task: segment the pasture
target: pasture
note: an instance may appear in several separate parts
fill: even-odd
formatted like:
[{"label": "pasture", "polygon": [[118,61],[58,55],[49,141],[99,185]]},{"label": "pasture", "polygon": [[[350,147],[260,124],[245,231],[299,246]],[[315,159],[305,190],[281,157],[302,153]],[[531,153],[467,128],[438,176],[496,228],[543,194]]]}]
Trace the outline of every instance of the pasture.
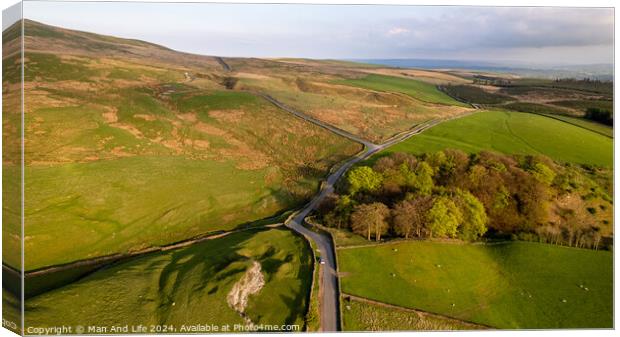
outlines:
[{"label": "pasture", "polygon": [[441,330],[455,330],[478,329],[473,325],[439,316],[421,312],[409,311],[396,308],[383,306],[371,303],[358,301],[354,299],[346,300],[346,296],[344,296],[343,309],[344,331],[408,331]]},{"label": "pasture", "polygon": [[224,162],[190,160],[181,158],[161,156],[157,158],[143,157],[132,157],[109,161],[67,164],[56,167],[26,167],[26,174],[29,178],[25,185],[25,192],[29,197],[26,201],[26,256],[25,265],[27,270],[78,260],[175,242],[205,233],[232,229],[242,223],[270,216],[294,204],[294,199],[282,188],[282,173],[274,168],[255,170],[236,170],[233,164]]},{"label": "pasture", "polygon": [[468,107],[468,105],[455,100],[446,94],[438,90],[435,85],[416,80],[390,76],[371,74],[359,79],[349,79],[337,81],[338,83],[374,90],[389,92],[395,92],[402,93],[424,102],[431,103],[462,106]]},{"label": "pasture", "polygon": [[600,123],[589,120],[584,118],[568,116],[560,115],[547,115],[548,117],[557,119],[583,128],[606,136],[613,138],[614,134],[613,127]]},{"label": "pasture", "polygon": [[339,267],[344,276],[341,280],[343,292],[391,304],[448,316],[453,318],[498,328],[512,329],[573,328],[611,328],[613,324],[613,254],[608,251],[587,250],[527,242],[509,242],[490,245],[449,242],[412,241],[371,247],[343,249],[338,250]]},{"label": "pasture", "polygon": [[403,142],[389,148],[384,152],[410,152],[418,154],[436,151],[447,148],[453,148],[472,153],[487,150],[510,154],[542,154],[561,162],[569,162],[581,164],[589,164],[611,168],[613,164],[613,139],[568,123],[540,115],[527,113],[502,111],[483,111],[465,117],[445,122]]},{"label": "pasture", "polygon": [[285,229],[251,230],[169,251],[150,254],[112,265],[95,272],[78,281],[26,300],[25,325],[41,327],[64,325],[104,326],[121,325],[172,325],[178,329],[184,324],[244,324],[244,319],[227,304],[227,297],[234,284],[240,280],[254,261],[260,263],[265,285],[255,294],[249,296],[245,314],[254,324],[298,324],[303,327],[312,270],[312,261],[308,246],[304,239]]}]

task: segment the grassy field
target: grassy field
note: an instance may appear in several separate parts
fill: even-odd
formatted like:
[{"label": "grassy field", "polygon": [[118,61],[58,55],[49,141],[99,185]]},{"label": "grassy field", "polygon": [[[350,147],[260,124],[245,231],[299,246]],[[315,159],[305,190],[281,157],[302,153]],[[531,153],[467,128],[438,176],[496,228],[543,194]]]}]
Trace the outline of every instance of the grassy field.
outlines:
[{"label": "grassy field", "polygon": [[257,294],[250,295],[245,313],[256,324],[298,324],[303,326],[312,269],[312,261],[306,242],[286,229],[248,231],[170,251],[152,254],[113,265],[96,272],[79,281],[26,300],[26,326],[46,327],[60,325],[93,325],[100,326],[149,324],[172,325],[179,329],[182,324],[232,324],[244,322],[240,315],[227,304],[227,296],[232,287],[244,274],[253,261],[260,262],[265,283]]},{"label": "grassy field", "polygon": [[565,122],[534,114],[515,112],[485,111],[440,124],[421,134],[387,149],[385,153],[394,152],[400,152],[425,153],[447,148],[454,148],[463,150],[467,152],[477,152],[483,150],[489,150],[511,154],[544,154],[558,161],[597,165],[611,168],[613,164],[613,140],[605,136],[570,124]]},{"label": "grassy field", "polygon": [[542,114],[546,114],[567,115],[573,112],[569,110],[561,107],[545,104],[543,104],[524,102],[515,102],[501,106],[504,108],[516,111]]},{"label": "grassy field", "polygon": [[282,177],[278,170],[271,168],[250,171],[236,170],[232,163],[209,161],[201,161],[170,157],[130,157],[116,160],[69,164],[55,167],[31,167],[26,170],[27,181],[24,189],[29,197],[25,203],[27,231],[25,247],[28,253],[25,261],[28,269],[68,262],[81,258],[88,258],[179,241],[203,233],[232,229],[242,223],[270,216],[281,210],[292,206],[294,199],[282,189]]},{"label": "grassy field", "polygon": [[609,137],[613,138],[614,134],[613,127],[603,124],[588,120],[584,118],[575,117],[559,115],[550,115],[547,117],[555,118],[566,122],[589,130]]},{"label": "grassy field", "polygon": [[473,329],[472,325],[434,315],[425,314],[420,312],[407,311],[354,300],[344,302],[343,318],[344,322],[344,331],[409,331],[432,330],[458,330]]},{"label": "grassy field", "polygon": [[448,243],[417,241],[366,248],[339,249],[338,255],[342,276],[342,292],[392,304],[440,314],[454,318],[499,328],[611,328],[613,324],[613,256],[611,252],[586,250],[526,242],[514,242],[492,245]]},{"label": "grassy field", "polygon": [[405,94],[422,101],[429,103],[435,103],[448,105],[469,106],[451,98],[451,97],[440,91],[434,85],[420,81],[398,77],[372,74],[360,79],[351,79],[338,81],[338,83],[374,90],[390,92],[397,92]]}]

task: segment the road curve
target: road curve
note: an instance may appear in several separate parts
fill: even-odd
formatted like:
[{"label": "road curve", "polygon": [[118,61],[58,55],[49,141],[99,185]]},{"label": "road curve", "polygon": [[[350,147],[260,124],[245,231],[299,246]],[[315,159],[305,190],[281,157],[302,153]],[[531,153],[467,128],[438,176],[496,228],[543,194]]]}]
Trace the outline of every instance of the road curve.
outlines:
[{"label": "road curve", "polygon": [[347,161],[327,177],[326,181],[322,184],[319,192],[308,204],[285,223],[285,225],[315,242],[325,263],[319,276],[322,280],[320,292],[321,326],[321,331],[336,331],[340,329],[339,293],[336,266],[335,248],[332,244],[331,240],[326,234],[320,234],[310,230],[303,225],[305,217],[318,206],[321,201],[330,193],[334,191],[334,184],[355,164],[369,157],[375,153],[421,132],[437,124],[439,120],[428,121],[420,124],[410,130],[397,135],[382,144],[375,144],[359,138],[342,130],[323,123],[313,118],[289,108],[267,95],[259,94],[275,105],[302,118],[352,140],[365,144],[365,151],[353,157]]}]

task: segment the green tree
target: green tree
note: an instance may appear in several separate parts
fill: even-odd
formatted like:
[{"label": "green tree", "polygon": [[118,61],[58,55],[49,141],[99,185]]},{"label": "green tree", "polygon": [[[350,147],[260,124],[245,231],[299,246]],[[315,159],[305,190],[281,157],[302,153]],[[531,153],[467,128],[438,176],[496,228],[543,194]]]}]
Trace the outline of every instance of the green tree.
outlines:
[{"label": "green tree", "polygon": [[550,186],[555,178],[556,177],[556,173],[550,168],[546,165],[542,163],[536,163],[532,171],[532,175],[540,182],[546,184],[544,185]]},{"label": "green tree", "polygon": [[411,177],[413,178],[412,184],[417,192],[423,195],[430,195],[434,186],[433,177],[433,169],[428,163],[424,162],[420,162],[417,166],[415,170],[415,175]]},{"label": "green tree", "polygon": [[358,192],[371,192],[376,190],[381,187],[382,182],[383,178],[381,174],[375,171],[371,168],[367,166],[361,166],[355,168],[348,173],[347,177],[347,181],[349,185],[349,193],[354,194]]},{"label": "green tree", "polygon": [[340,197],[335,201],[335,205],[332,211],[331,211],[325,215],[324,220],[325,224],[329,227],[335,227],[339,229],[344,227],[348,227],[352,211],[355,204],[353,200],[347,195],[345,195]]},{"label": "green tree", "polygon": [[427,214],[426,219],[428,228],[430,233],[430,237],[436,236],[439,237],[455,237],[460,223],[462,222],[463,216],[461,212],[454,202],[449,198],[445,196],[440,196],[435,199],[433,205]]},{"label": "green tree", "polygon": [[504,185],[500,185],[498,191],[496,192],[492,207],[494,209],[501,210],[505,208],[510,204],[510,200],[511,196],[510,196],[509,192]]},{"label": "green tree", "polygon": [[487,229],[486,225],[488,220],[484,205],[473,195],[470,192],[457,189],[455,198],[463,216],[463,220],[458,228],[458,236],[465,240],[474,240],[486,233]]},{"label": "green tree", "polygon": [[380,240],[383,234],[387,233],[389,226],[388,222],[386,220],[390,213],[389,209],[385,204],[378,202],[368,204],[362,204],[355,207],[353,212],[351,215],[351,228],[354,233],[361,235],[366,235],[369,242],[373,233],[376,241]]},{"label": "green tree", "polygon": [[438,152],[434,152],[426,154],[425,162],[426,162],[435,170],[439,170],[440,167],[446,163],[447,159],[446,154],[442,151],[436,151]]}]

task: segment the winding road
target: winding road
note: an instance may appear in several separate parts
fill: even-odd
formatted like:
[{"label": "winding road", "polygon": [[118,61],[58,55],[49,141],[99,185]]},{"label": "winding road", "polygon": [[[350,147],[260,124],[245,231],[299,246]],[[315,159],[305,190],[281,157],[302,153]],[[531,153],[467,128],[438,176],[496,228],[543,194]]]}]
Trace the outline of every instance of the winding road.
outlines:
[{"label": "winding road", "polygon": [[340,166],[337,170],[330,174],[322,184],[319,192],[310,202],[287,221],[285,225],[315,242],[325,264],[321,270],[320,308],[321,326],[321,331],[338,331],[340,327],[339,295],[335,251],[330,238],[325,234],[321,234],[313,231],[304,226],[304,220],[309,213],[316,208],[325,197],[334,190],[334,185],[353,165],[390,146],[403,141],[437,124],[443,120],[433,120],[422,123],[405,132],[398,134],[382,144],[374,144],[333,126],[324,123],[314,118],[293,109],[265,94],[257,93],[276,106],[293,114],[298,117],[322,127],[342,136],[365,145],[364,151],[353,157]]}]

